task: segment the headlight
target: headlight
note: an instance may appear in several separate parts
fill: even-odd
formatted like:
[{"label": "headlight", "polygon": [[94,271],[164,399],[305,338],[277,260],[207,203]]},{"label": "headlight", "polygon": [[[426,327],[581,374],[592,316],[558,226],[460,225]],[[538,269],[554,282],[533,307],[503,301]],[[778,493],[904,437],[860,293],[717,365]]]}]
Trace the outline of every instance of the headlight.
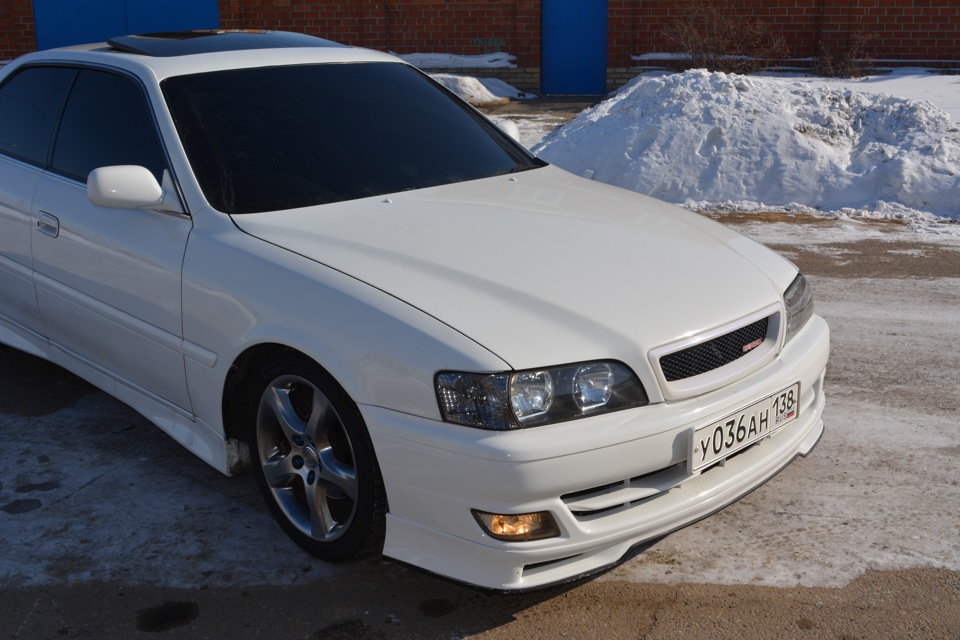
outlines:
[{"label": "headlight", "polygon": [[435,378],[436,390],[442,415],[446,421],[473,427],[495,430],[514,429],[570,420],[601,413],[645,405],[648,399],[641,383],[629,368],[619,362],[605,361],[569,365],[526,371],[485,374],[462,372],[439,372]]},{"label": "headlight", "polygon": [[794,280],[784,293],[787,321],[785,342],[790,340],[804,325],[813,315],[814,306],[812,292],[803,274],[798,274]]}]

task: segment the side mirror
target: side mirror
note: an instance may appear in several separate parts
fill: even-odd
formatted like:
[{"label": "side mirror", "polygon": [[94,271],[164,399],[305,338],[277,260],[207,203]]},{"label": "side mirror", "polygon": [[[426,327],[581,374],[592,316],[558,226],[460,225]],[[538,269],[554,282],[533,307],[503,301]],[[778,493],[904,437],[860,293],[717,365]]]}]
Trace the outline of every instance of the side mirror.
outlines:
[{"label": "side mirror", "polygon": [[163,203],[163,189],[151,172],[144,167],[132,165],[121,165],[97,168],[89,174],[87,182],[87,196],[93,204],[109,208],[132,209],[157,206]]},{"label": "side mirror", "polygon": [[144,167],[132,165],[119,165],[97,168],[89,174],[87,184],[88,197],[93,204],[109,208],[132,209],[149,209],[168,213],[183,214],[185,210],[178,196],[170,172],[165,169],[163,175],[163,184],[158,184],[153,174]]},{"label": "side mirror", "polygon": [[151,209],[173,213],[183,213],[184,209],[176,194],[170,172],[164,170],[162,188],[147,168],[129,164],[101,168],[92,170],[87,178],[87,196],[94,205],[114,209]]}]

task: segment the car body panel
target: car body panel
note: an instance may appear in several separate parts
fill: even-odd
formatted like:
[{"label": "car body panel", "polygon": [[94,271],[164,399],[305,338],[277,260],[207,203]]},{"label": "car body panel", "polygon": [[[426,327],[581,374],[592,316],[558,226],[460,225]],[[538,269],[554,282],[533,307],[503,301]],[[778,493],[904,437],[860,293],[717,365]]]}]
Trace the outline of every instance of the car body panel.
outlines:
[{"label": "car body panel", "polygon": [[71,352],[101,366],[133,384],[189,411],[190,403],[183,371],[180,272],[187,240],[192,224],[189,218],[155,212],[97,207],[87,200],[84,185],[60,176],[44,175],[34,202],[34,216],[53,216],[59,223],[56,238],[34,226],[33,242],[38,301],[48,339]]},{"label": "car body panel", "polygon": [[0,174],[6,178],[0,186],[0,297],[3,301],[3,311],[0,315],[0,333],[3,337],[3,341],[35,355],[42,355],[44,351],[42,336],[43,330],[38,310],[32,275],[31,229],[35,226],[30,211],[31,202],[40,177],[40,171],[15,159],[0,156]]},{"label": "car body panel", "polygon": [[[213,367],[187,357],[187,370],[191,388],[222,388],[232,363],[247,349],[263,344],[286,345],[304,352],[328,370],[341,372],[337,380],[357,403],[390,406],[404,412],[440,419],[433,384],[437,359],[465,369],[502,370],[508,365],[482,346],[400,300],[340,272],[237,230],[225,215],[198,216],[184,268],[184,338],[217,356]],[[197,414],[214,424],[218,421],[222,409],[219,395],[193,394]]]},{"label": "car body panel", "polygon": [[[336,268],[397,296],[487,346],[517,370],[604,358],[620,359],[637,371],[646,385],[656,390],[642,371],[648,350],[681,336],[690,336],[778,302],[795,269],[785,281],[775,282],[731,248],[720,243],[704,229],[717,224],[674,207],[574,176],[552,166],[518,174],[300,210],[235,216],[236,225],[247,232]],[[574,255],[561,254],[560,247],[577,246]],[[670,278],[652,277],[668,271]],[[545,350],[553,360],[544,363]]]},{"label": "car body panel", "polygon": [[244,51],[212,52],[199,55],[163,57],[148,57],[120,52],[103,43],[95,43],[35,52],[22,56],[6,67],[0,73],[12,73],[19,65],[32,63],[53,64],[58,63],[75,64],[79,61],[90,64],[124,70],[152,80],[155,85],[167,77],[196,73],[204,73],[230,69],[312,63],[331,64],[366,62],[387,62],[403,64],[397,57],[386,53],[354,47],[261,49],[253,49]]},{"label": "car body panel", "polygon": [[[706,516],[756,488],[798,456],[809,454],[823,433],[823,374],[829,353],[827,324],[817,316],[784,350],[782,357],[731,387],[695,399],[640,408],[590,419],[514,432],[477,435],[380,409],[363,409],[378,451],[383,453],[382,471],[388,485],[405,488],[392,494],[384,554],[470,583],[503,590],[528,589],[595,571],[617,562],[632,546],[663,535]],[[729,460],[692,475],[685,468],[693,431],[799,379],[801,386],[800,418]],[[474,508],[496,513],[552,512],[563,533],[558,539],[518,543],[497,541],[481,532],[470,512]],[[622,500],[610,488],[593,491],[614,507],[595,516],[575,516],[568,505],[571,495],[612,484],[621,483]]]}]

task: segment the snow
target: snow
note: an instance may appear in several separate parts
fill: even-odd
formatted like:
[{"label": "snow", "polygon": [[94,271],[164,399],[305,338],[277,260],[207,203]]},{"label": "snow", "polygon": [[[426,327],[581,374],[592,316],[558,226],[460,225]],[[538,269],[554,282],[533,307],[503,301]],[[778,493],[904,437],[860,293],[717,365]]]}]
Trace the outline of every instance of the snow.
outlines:
[{"label": "snow", "polygon": [[[656,543],[650,550],[601,578],[646,583],[702,583],[840,587],[865,571],[931,567],[960,571],[960,538],[957,506],[960,502],[960,450],[955,405],[960,382],[955,353],[941,347],[960,340],[960,327],[956,314],[960,279],[813,278],[817,311],[830,322],[832,352],[827,374],[827,400],[824,437],[810,456],[795,461],[770,482],[737,503]],[[811,225],[796,225],[810,235]]]},{"label": "snow", "polygon": [[[855,79],[804,77],[802,81],[812,86],[820,86],[840,88],[866,93],[881,93],[916,100],[927,100],[949,114],[954,123],[960,123],[960,75],[950,75],[919,68],[901,68],[892,70],[888,73]],[[788,76],[781,76],[779,80],[792,83],[797,81],[796,73]]]},{"label": "snow", "polygon": [[415,66],[422,69],[439,68],[516,68],[516,57],[506,52],[499,52],[475,55],[461,55],[446,53],[422,53],[398,54],[391,52],[398,57]]},{"label": "snow", "polygon": [[505,97],[497,96],[486,88],[477,78],[452,74],[431,74],[432,78],[472,105],[478,107],[488,107],[501,105],[506,103],[510,100]]},{"label": "snow", "polygon": [[[919,67],[902,67],[890,69],[881,69],[875,74],[859,78],[828,78],[793,72],[774,72],[760,74],[765,77],[776,77],[786,82],[802,81],[812,86],[839,87],[865,93],[883,93],[918,100],[928,100],[948,113],[954,122],[960,122],[960,75],[949,74]],[[644,62],[652,60],[678,60],[686,57],[685,54],[661,53],[650,53],[632,57],[633,61]],[[882,64],[883,60],[876,60],[875,63]],[[649,72],[659,74],[667,72]]]},{"label": "snow", "polygon": [[438,74],[430,74],[432,78],[472,105],[478,107],[491,107],[506,104],[511,99],[536,97],[531,94],[527,94],[499,79],[478,78],[453,74],[440,73]]},{"label": "snow", "polygon": [[496,78],[478,78],[477,80],[490,92],[497,96],[512,99],[529,99],[536,98],[538,95],[528,92],[524,92],[504,81]]},{"label": "snow", "polygon": [[[534,150],[544,159],[571,171],[697,210],[780,211],[824,214],[837,218],[876,218],[904,220],[919,232],[960,235],[956,222],[960,209],[960,131],[947,113],[930,102],[853,90],[841,81],[789,81],[782,78],[749,77],[696,70],[679,74],[641,75],[601,104],[582,112],[576,119],[553,132]],[[890,88],[933,91],[933,85],[897,74]],[[886,86],[878,81],[868,86],[878,91]]]}]

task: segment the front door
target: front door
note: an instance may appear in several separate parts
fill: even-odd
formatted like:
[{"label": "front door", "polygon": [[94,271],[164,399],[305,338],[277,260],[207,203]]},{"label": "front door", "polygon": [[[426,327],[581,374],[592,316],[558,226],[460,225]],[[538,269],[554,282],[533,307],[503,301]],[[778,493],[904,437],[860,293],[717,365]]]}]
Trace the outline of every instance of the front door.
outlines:
[{"label": "front door", "polygon": [[601,95],[606,93],[607,29],[607,0],[542,0],[542,93],[550,95]]},{"label": "front door", "polygon": [[33,261],[31,247],[31,232],[34,225],[31,209],[33,198],[42,175],[59,114],[75,76],[75,70],[40,66],[24,69],[6,81],[0,89],[0,172],[5,178],[0,189],[0,340],[36,355],[45,355],[46,347],[33,284]]},{"label": "front door", "polygon": [[167,164],[150,109],[140,86],[132,78],[106,71],[81,68],[67,100],[53,147],[50,171],[41,177],[34,199],[33,256],[38,306],[50,345],[50,357],[124,399],[124,388],[188,410],[192,407],[187,393],[182,350],[181,267],[192,222],[188,216],[145,210],[108,209],[94,205],[87,197],[85,181],[92,168],[115,165],[139,165],[150,169],[161,182]]}]

